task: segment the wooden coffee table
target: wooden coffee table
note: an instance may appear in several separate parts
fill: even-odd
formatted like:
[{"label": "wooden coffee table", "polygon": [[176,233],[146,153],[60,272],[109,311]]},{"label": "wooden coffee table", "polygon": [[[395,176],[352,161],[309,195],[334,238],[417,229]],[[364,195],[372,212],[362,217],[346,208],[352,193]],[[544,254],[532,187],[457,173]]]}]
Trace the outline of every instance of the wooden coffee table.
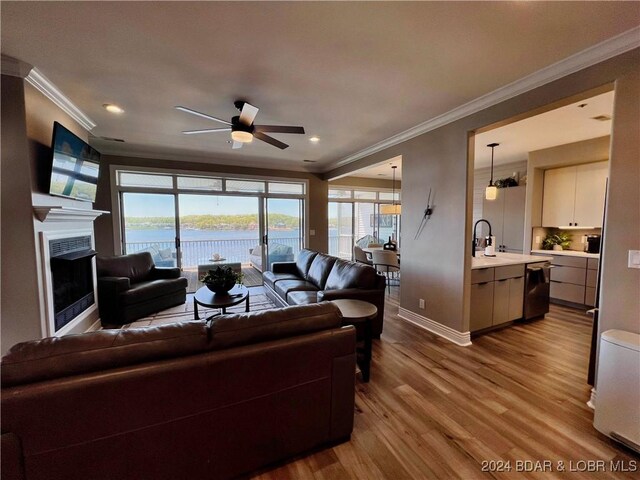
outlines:
[{"label": "wooden coffee table", "polygon": [[[199,321],[198,305],[208,308],[220,309],[222,314],[226,314],[226,308],[240,304],[244,301],[246,304],[245,312],[249,312],[249,290],[244,285],[237,285],[227,293],[221,294],[217,294],[211,291],[205,286],[197,290],[194,296],[194,318]],[[208,320],[220,314],[218,313],[205,318]]]},{"label": "wooden coffee table", "polygon": [[339,308],[343,317],[343,325],[356,325],[363,324],[364,333],[362,355],[358,355],[357,360],[361,370],[364,382],[369,382],[370,376],[370,366],[372,355],[372,320],[377,316],[377,307],[371,303],[359,300],[351,299],[340,299],[331,301]]}]

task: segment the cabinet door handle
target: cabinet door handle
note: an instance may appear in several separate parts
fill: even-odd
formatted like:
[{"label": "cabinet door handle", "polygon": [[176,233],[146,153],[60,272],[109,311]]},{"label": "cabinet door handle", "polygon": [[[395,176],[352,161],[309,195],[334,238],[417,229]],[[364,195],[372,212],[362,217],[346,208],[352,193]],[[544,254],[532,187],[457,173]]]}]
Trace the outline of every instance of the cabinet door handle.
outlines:
[{"label": "cabinet door handle", "polygon": [[482,283],[478,283],[478,285],[485,285],[491,282],[480,282]]},{"label": "cabinet door handle", "polygon": [[510,279],[502,279],[497,281],[502,282],[504,282]]}]

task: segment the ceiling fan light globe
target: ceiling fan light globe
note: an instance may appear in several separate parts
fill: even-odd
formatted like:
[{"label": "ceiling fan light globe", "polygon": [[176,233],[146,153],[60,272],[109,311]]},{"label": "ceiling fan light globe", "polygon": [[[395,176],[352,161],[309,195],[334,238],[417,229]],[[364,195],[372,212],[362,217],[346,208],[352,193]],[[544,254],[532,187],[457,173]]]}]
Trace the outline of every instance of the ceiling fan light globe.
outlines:
[{"label": "ceiling fan light globe", "polygon": [[248,143],[252,142],[253,138],[253,135],[249,132],[238,130],[231,132],[231,136],[233,140],[239,142],[244,143]]}]

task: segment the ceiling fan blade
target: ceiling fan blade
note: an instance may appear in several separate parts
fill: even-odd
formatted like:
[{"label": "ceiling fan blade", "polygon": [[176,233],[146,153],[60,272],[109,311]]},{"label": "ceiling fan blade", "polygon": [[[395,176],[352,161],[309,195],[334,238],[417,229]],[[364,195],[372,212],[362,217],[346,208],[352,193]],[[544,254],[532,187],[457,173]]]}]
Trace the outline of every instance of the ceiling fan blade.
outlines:
[{"label": "ceiling fan blade", "polygon": [[178,110],[211,120],[226,124],[227,125],[232,125],[230,122],[202,113],[186,107],[180,106],[178,106],[174,107]]},{"label": "ceiling fan blade", "polygon": [[184,131],[181,133],[188,135],[194,134],[209,133],[225,132],[229,132],[233,129],[229,128],[218,128],[214,129],[208,129],[192,130]]},{"label": "ceiling fan blade", "polygon": [[245,125],[251,126],[259,110],[258,108],[246,102],[245,102],[243,106],[240,114],[239,121]]},{"label": "ceiling fan blade", "polygon": [[265,133],[258,132],[254,132],[254,137],[265,142],[277,147],[281,149],[286,149],[289,145],[286,144],[274,138],[264,134]]},{"label": "ceiling fan blade", "polygon": [[233,141],[232,145],[232,149],[238,149],[242,148],[243,144],[242,142],[234,141]]},{"label": "ceiling fan blade", "polygon": [[288,133],[293,134],[304,134],[305,132],[304,128],[300,126],[290,126],[268,125],[255,125],[255,131],[262,132]]}]

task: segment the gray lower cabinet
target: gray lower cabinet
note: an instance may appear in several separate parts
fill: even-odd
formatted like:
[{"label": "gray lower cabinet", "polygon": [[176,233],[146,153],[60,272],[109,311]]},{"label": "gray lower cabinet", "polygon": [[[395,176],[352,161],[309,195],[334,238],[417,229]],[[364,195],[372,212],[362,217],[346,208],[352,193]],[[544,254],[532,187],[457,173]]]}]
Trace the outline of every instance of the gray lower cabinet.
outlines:
[{"label": "gray lower cabinet", "polygon": [[553,267],[550,274],[550,299],[565,302],[589,306],[595,306],[595,295],[597,276],[598,259],[556,255],[551,252],[549,254],[553,258],[552,262]]},{"label": "gray lower cabinet", "polygon": [[524,285],[525,281],[524,276],[514,278],[509,279],[509,321],[517,320],[523,317],[524,297]]},{"label": "gray lower cabinet", "polygon": [[488,268],[472,270],[470,328],[472,332],[499,325],[522,318],[523,314],[524,288],[524,265],[512,265],[502,267]]},{"label": "gray lower cabinet", "polygon": [[487,282],[485,283],[473,284],[471,287],[471,321],[470,330],[475,331],[490,327],[492,326],[493,322],[494,285],[494,282]]}]

